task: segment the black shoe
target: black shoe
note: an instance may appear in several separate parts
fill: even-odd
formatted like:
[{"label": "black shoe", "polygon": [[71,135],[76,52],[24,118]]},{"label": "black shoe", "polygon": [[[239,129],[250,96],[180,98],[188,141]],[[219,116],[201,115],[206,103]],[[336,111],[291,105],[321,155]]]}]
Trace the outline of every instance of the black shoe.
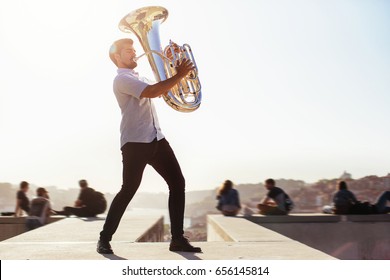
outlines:
[{"label": "black shoe", "polygon": [[113,254],[113,251],[109,242],[107,241],[105,241],[99,240],[97,244],[97,252],[100,254]]},{"label": "black shoe", "polygon": [[179,237],[181,238],[173,239],[171,241],[169,249],[170,251],[189,252],[202,252],[201,248],[199,247],[195,247],[190,244],[187,238],[183,237]]}]

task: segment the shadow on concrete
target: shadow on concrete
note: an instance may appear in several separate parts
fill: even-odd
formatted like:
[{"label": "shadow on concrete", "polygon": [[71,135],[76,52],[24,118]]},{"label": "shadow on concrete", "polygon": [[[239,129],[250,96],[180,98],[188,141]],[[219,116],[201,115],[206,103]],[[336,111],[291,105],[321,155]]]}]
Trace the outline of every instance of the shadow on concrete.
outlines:
[{"label": "shadow on concrete", "polygon": [[121,257],[114,254],[100,254],[103,256],[108,259],[113,260],[128,260],[125,258]]},{"label": "shadow on concrete", "polygon": [[183,252],[173,252],[171,253],[175,253],[182,256],[183,257],[188,260],[201,260],[203,259],[199,257],[194,254],[203,254],[202,252],[200,253]]},{"label": "shadow on concrete", "polygon": [[106,219],[102,217],[80,217],[79,219],[85,222],[88,222],[101,221]]}]

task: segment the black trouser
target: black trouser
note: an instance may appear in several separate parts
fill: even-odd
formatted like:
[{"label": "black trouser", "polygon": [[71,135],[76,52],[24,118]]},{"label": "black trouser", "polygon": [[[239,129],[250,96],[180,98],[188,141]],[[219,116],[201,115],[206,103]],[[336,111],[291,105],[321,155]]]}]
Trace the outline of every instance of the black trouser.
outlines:
[{"label": "black trouser", "polygon": [[123,169],[123,184],[121,189],[114,199],[109,209],[103,229],[100,234],[101,240],[110,241],[113,235],[116,231],[119,225],[121,219],[129,203],[135,194],[141,182],[143,172],[147,164],[151,165],[164,179],[167,183],[169,188],[169,200],[168,204],[171,223],[171,228],[172,238],[176,238],[183,235],[183,226],[185,199],[185,180],[182,174],[180,166],[167,140],[163,139],[159,141],[155,140],[150,143],[127,143],[122,147]]},{"label": "black trouser", "polygon": [[59,211],[58,214],[69,215],[74,215],[80,217],[94,217],[97,215],[96,211],[94,211],[90,209],[87,207],[64,207],[64,209],[63,211]]}]

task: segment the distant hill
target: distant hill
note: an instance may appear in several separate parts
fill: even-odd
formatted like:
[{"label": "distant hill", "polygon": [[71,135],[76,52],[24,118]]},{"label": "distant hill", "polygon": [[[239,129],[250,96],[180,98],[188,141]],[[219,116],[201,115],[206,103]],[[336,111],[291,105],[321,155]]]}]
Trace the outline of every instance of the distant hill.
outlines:
[{"label": "distant hill", "polygon": [[0,183],[0,211],[15,211],[16,194],[16,190],[11,184],[7,183]]},{"label": "distant hill", "polygon": [[202,201],[206,198],[211,196],[214,195],[215,191],[213,190],[204,190],[202,191],[190,191],[186,193],[186,204],[190,204]]}]

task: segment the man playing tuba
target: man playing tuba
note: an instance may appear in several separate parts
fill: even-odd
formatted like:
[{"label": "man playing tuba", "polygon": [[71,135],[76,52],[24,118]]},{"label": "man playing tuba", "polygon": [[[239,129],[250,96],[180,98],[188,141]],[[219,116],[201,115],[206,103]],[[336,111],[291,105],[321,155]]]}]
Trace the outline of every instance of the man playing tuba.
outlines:
[{"label": "man playing tuba", "polygon": [[152,85],[148,84],[134,70],[137,65],[136,59],[136,53],[131,39],[121,39],[114,42],[110,49],[110,58],[118,68],[117,75],[114,80],[113,89],[122,113],[122,119],[120,127],[121,135],[120,139],[123,162],[123,182],[122,187],[115,197],[111,205],[97,245],[97,252],[104,254],[112,254],[113,250],[110,245],[110,241],[118,226],[124,212],[140,185],[143,172],[147,164],[151,165],[164,179],[167,183],[169,188],[169,200],[168,204],[171,223],[172,240],[169,247],[170,251],[201,252],[201,248],[192,246],[184,236],[183,225],[185,201],[185,181],[179,164],[172,149],[162,133],[159,124],[156,111],[152,99],[165,94],[194,68],[193,62],[185,59],[176,66],[176,75]]}]

